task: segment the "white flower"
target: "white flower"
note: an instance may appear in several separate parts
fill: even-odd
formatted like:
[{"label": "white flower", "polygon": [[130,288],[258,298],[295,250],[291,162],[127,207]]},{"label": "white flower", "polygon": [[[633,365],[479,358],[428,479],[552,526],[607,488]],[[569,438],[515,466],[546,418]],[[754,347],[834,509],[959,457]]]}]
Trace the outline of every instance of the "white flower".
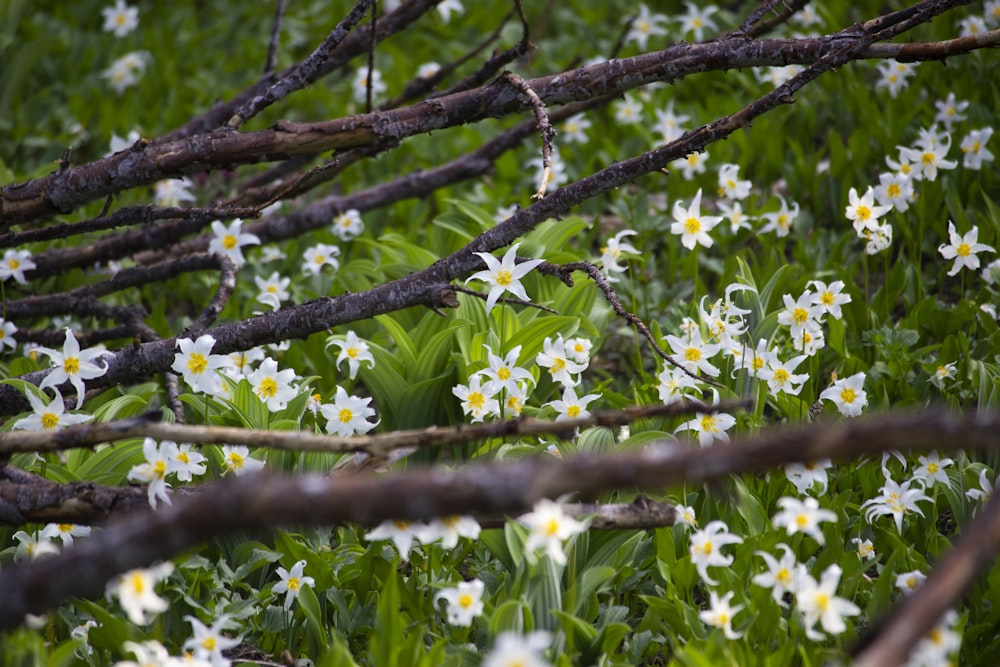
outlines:
[{"label": "white flower", "polygon": [[364,224],[357,209],[350,209],[336,215],[333,222],[333,231],[341,240],[346,242],[351,240],[363,232],[364,228]]},{"label": "white flower", "polygon": [[721,216],[702,216],[700,209],[702,194],[703,190],[699,189],[688,208],[684,208],[680,202],[675,202],[672,213],[675,220],[671,225],[670,230],[672,234],[681,235],[682,245],[689,250],[693,250],[699,244],[705,247],[713,246],[713,240],[708,233],[722,220]]},{"label": "white flower", "polygon": [[440,539],[442,548],[447,549],[452,549],[456,547],[460,537],[474,539],[478,538],[482,528],[475,519],[469,516],[451,515],[436,519],[419,529],[418,539],[421,543],[428,544]]},{"label": "white flower", "polygon": [[758,586],[771,589],[773,599],[781,606],[787,606],[783,599],[785,593],[795,593],[796,585],[799,574],[803,566],[798,563],[794,553],[787,544],[780,543],[775,546],[785,552],[780,560],[776,559],[769,553],[760,550],[755,553],[765,559],[768,570],[753,577],[751,581]]},{"label": "white flower", "polygon": [[222,451],[224,474],[231,473],[237,476],[241,476],[245,474],[255,472],[263,468],[265,464],[264,461],[250,457],[248,447],[243,445],[223,445]]},{"label": "white flower", "polygon": [[978,480],[980,489],[970,489],[966,491],[966,495],[972,500],[979,502],[985,502],[992,494],[994,490],[994,486],[988,481],[988,470],[985,468],[980,471]]},{"label": "white flower", "polygon": [[[191,443],[184,443],[177,446],[176,450],[167,450],[173,453],[171,465],[176,475],[178,481],[187,482],[192,480],[194,476],[199,476],[206,473],[205,456],[199,452],[195,451],[191,451]],[[163,443],[168,443],[171,441],[163,441]]]},{"label": "white flower", "polygon": [[336,366],[339,371],[341,362],[345,359],[348,363],[350,379],[355,379],[360,368],[361,362],[367,362],[369,368],[374,368],[375,361],[367,343],[359,338],[355,332],[352,330],[347,332],[343,341],[333,340],[327,346],[333,344],[340,348],[336,362]]},{"label": "white flower", "polygon": [[115,60],[109,68],[102,73],[102,78],[107,79],[112,88],[120,95],[127,88],[137,83],[145,69],[147,61],[150,57],[148,53],[136,51],[127,54]]},{"label": "white flower", "polygon": [[304,575],[304,568],[307,561],[303,559],[296,562],[293,566],[290,571],[280,567],[276,570],[281,581],[273,586],[272,591],[276,594],[286,593],[284,605],[285,609],[290,609],[294,600],[297,598],[302,587],[315,585],[315,581],[313,577]]},{"label": "white flower", "polygon": [[167,489],[172,488],[166,481],[166,476],[175,472],[179,469],[176,456],[177,446],[174,442],[165,440],[158,445],[154,439],[146,437],[144,441],[143,452],[146,462],[133,467],[127,475],[127,479],[147,484],[148,502],[154,510],[157,504],[157,500],[161,500],[168,505],[172,504]]},{"label": "white flower", "polygon": [[512,632],[504,632],[498,635],[491,651],[482,662],[482,667],[550,667],[550,663],[542,658],[541,654],[549,645],[551,638],[549,632],[539,631],[534,631],[526,637]]},{"label": "white flower", "polygon": [[461,0],[444,0],[438,4],[437,9],[444,22],[447,23],[450,21],[452,11],[458,14],[464,13],[464,8],[460,1]]},{"label": "white flower", "polygon": [[702,41],[705,29],[718,30],[717,25],[709,18],[719,10],[715,5],[707,5],[702,8],[698,8],[693,2],[684,2],[687,9],[687,13],[680,17],[681,29],[682,34],[686,36],[689,32],[693,32],[695,41]]},{"label": "white flower", "polygon": [[147,619],[147,613],[158,614],[168,609],[169,603],[164,599],[159,597],[155,591],[156,584],[170,575],[174,570],[172,562],[164,562],[147,569],[135,569],[120,575],[108,584],[108,594],[117,596],[122,607],[131,622],[137,625],[146,625],[151,619]]},{"label": "white flower", "polygon": [[694,508],[690,506],[678,505],[675,509],[678,521],[685,526],[692,529],[696,529],[698,524]]},{"label": "white flower", "polygon": [[422,525],[403,520],[387,520],[371,531],[366,534],[365,539],[369,541],[392,540],[402,558],[407,559],[414,540],[423,529]]},{"label": "white flower", "polygon": [[926,456],[922,455],[917,458],[921,465],[913,471],[914,477],[921,480],[927,489],[938,483],[949,485],[949,479],[945,468],[953,464],[953,460],[949,458],[941,459],[936,451],[931,451]]},{"label": "white flower", "polygon": [[40,533],[40,537],[52,540],[57,537],[61,540],[63,545],[67,547],[73,544],[75,538],[89,536],[92,531],[91,526],[84,526],[71,523],[48,523]]},{"label": "white flower", "polygon": [[731,233],[735,234],[741,229],[751,229],[750,218],[744,213],[740,201],[732,202],[732,203],[721,201],[718,204],[719,209],[723,214],[724,219],[728,220],[730,224],[729,228]]},{"label": "white flower", "polygon": [[689,547],[691,558],[702,579],[711,586],[719,583],[708,576],[707,567],[712,566],[729,567],[733,562],[734,556],[726,556],[721,553],[721,548],[730,544],[739,544],[743,542],[742,537],[729,533],[728,526],[722,521],[716,520],[709,523],[703,530],[699,530],[692,533]]},{"label": "white flower", "polygon": [[834,385],[821,392],[819,398],[823,400],[829,400],[833,402],[841,414],[848,417],[855,417],[860,415],[863,409],[867,404],[867,394],[864,389],[865,373],[859,372],[847,378],[842,378],[835,381]]},{"label": "white flower", "polygon": [[255,395],[266,404],[269,411],[276,412],[284,409],[290,400],[297,396],[297,390],[290,384],[296,377],[295,369],[286,369],[279,372],[277,363],[274,359],[266,358],[257,369],[248,376],[248,380]]},{"label": "white flower", "polygon": [[499,261],[492,254],[479,252],[475,253],[486,263],[487,269],[474,274],[467,279],[466,283],[474,279],[483,280],[491,286],[486,301],[486,313],[490,312],[501,295],[506,292],[510,292],[516,297],[524,301],[530,300],[520,281],[526,274],[544,261],[537,259],[516,263],[516,254],[519,244],[514,244]]},{"label": "white flower", "polygon": [[826,568],[819,583],[806,572],[800,578],[796,601],[797,609],[803,614],[806,636],[813,641],[820,641],[825,638],[823,634],[816,631],[813,626],[819,621],[824,631],[832,635],[842,634],[847,627],[843,619],[847,616],[854,616],[860,614],[860,608],[846,599],[836,596],[836,591],[842,572],[841,568],[834,564]]},{"label": "white flower", "polygon": [[[353,82],[352,87],[354,101],[358,104],[365,104],[367,100],[369,84],[369,68],[365,66],[356,71]],[[379,71],[372,68],[370,80],[371,96],[374,101],[387,90],[386,86]]]},{"label": "white flower", "polygon": [[645,3],[638,3],[639,13],[632,21],[628,32],[625,37],[625,43],[635,42],[640,50],[646,51],[649,37],[654,36],[665,36],[667,31],[664,25],[669,19],[663,14],[651,13]]},{"label": "white flower", "polygon": [[697,432],[700,447],[708,447],[716,440],[729,443],[729,437],[726,431],[736,424],[735,417],[727,413],[713,412],[709,413],[697,412],[695,418],[680,425],[676,430],[691,430]]},{"label": "white flower", "polygon": [[260,244],[260,239],[256,235],[242,232],[242,220],[236,217],[228,226],[217,220],[212,222],[211,226],[214,236],[210,242],[208,248],[208,253],[216,253],[226,255],[238,269],[246,262],[241,249],[245,245]]},{"label": "white flower", "polygon": [[833,465],[829,459],[804,463],[796,463],[788,464],[785,468],[786,477],[796,488],[800,495],[807,495],[818,482],[819,486],[816,494],[825,495],[828,485],[828,476],[827,469]]},{"label": "white flower", "polygon": [[337,258],[340,254],[339,248],[332,245],[320,243],[307,249],[303,254],[304,260],[302,268],[304,273],[315,275],[319,274],[323,266],[329,265],[335,270],[339,268],[339,261]]},{"label": "white flower", "polygon": [[0,280],[5,281],[13,277],[16,282],[22,284],[27,284],[24,272],[36,268],[35,264],[31,259],[31,253],[26,250],[7,249],[4,253],[2,263],[0,263]]},{"label": "white flower", "polygon": [[474,375],[469,378],[468,386],[460,384],[452,388],[452,393],[462,401],[462,408],[465,415],[471,415],[473,423],[482,421],[487,416],[500,416],[500,406],[498,400],[494,398],[501,388],[496,382],[489,380],[483,384],[481,375]]},{"label": "white flower", "polygon": [[963,166],[968,169],[977,170],[981,169],[983,162],[992,162],[995,156],[992,152],[985,148],[985,144],[989,141],[994,129],[990,127],[985,127],[978,130],[972,130],[962,140],[960,147],[964,155],[963,162]]},{"label": "white flower", "polygon": [[823,521],[837,522],[837,514],[830,510],[820,508],[817,499],[810,497],[801,500],[791,497],[782,497],[776,502],[782,509],[772,517],[772,523],[776,528],[785,527],[787,534],[791,535],[798,532],[802,532],[813,537],[820,545],[824,545],[824,538],[819,525]]},{"label": "white flower", "polygon": [[83,404],[85,392],[85,386],[83,381],[103,376],[107,371],[107,363],[100,367],[94,361],[111,354],[105,350],[96,348],[81,349],[71,329],[67,328],[65,334],[65,342],[62,352],[44,347],[38,347],[37,351],[49,357],[53,366],[52,370],[42,381],[38,388],[57,387],[68,380],[77,392],[77,410]]},{"label": "white flower", "polygon": [[473,375],[482,375],[510,393],[521,393],[519,382],[534,383],[534,379],[530,372],[523,368],[516,366],[522,346],[518,345],[513,348],[502,358],[494,354],[489,346],[485,345],[488,355],[489,367],[473,373]]},{"label": "white flower", "polygon": [[909,488],[914,480],[907,480],[900,484],[887,478],[885,484],[880,490],[880,495],[863,503],[861,509],[865,509],[865,518],[870,522],[876,517],[887,514],[893,515],[898,532],[902,534],[902,524],[903,516],[911,512],[915,512],[923,516],[922,510],[917,506],[916,502],[932,500],[924,492],[923,487]]},{"label": "white flower", "polygon": [[[689,374],[679,367],[670,366],[664,368],[658,376],[659,383],[657,387],[660,399],[665,405],[685,399],[692,399],[697,398],[700,392],[697,382]],[[690,392],[686,390],[695,390]]]},{"label": "white flower", "polygon": [[760,235],[774,230],[777,237],[782,238],[788,236],[791,230],[793,224],[799,213],[799,206],[797,202],[792,202],[792,208],[789,209],[786,201],[779,195],[781,206],[777,212],[766,213],[761,216],[768,221],[759,231]]},{"label": "white flower", "polygon": [[560,333],[554,343],[548,336],[543,340],[543,351],[537,354],[535,361],[538,366],[548,369],[553,381],[558,382],[564,387],[572,387],[579,384],[579,379],[572,376],[583,372],[587,368],[587,364],[574,361],[571,355],[565,350],[565,341]]},{"label": "white flower", "polygon": [[639,123],[643,118],[643,111],[641,103],[626,93],[623,100],[615,103],[615,120],[621,125],[625,125]]},{"label": "white flower", "polygon": [[874,545],[870,539],[861,540],[860,538],[852,538],[850,541],[856,545],[858,556],[865,561],[873,560],[877,555],[874,549]]},{"label": "white flower", "polygon": [[739,639],[744,634],[733,631],[731,624],[734,616],[745,607],[741,603],[732,607],[729,603],[735,593],[730,591],[720,599],[716,591],[710,591],[709,609],[698,612],[700,619],[708,625],[722,629],[726,638],[732,640]]},{"label": "white flower", "polygon": [[546,403],[542,407],[551,407],[559,413],[555,421],[560,421],[568,419],[588,417],[590,413],[586,408],[589,403],[601,396],[601,394],[589,394],[578,398],[573,387],[566,387],[563,393],[562,400],[556,400]]},{"label": "white flower", "polygon": [[481,598],[484,591],[484,583],[477,579],[467,582],[459,582],[456,587],[443,590],[437,593],[434,598],[435,602],[442,599],[446,600],[447,606],[448,622],[453,625],[466,627],[471,626],[473,619],[483,613],[484,606]]},{"label": "white flower", "polygon": [[600,261],[603,266],[609,282],[617,282],[618,280],[614,274],[620,273],[624,273],[628,267],[618,263],[623,253],[639,254],[639,252],[635,247],[628,243],[624,243],[620,240],[626,236],[632,236],[637,234],[635,230],[627,229],[617,233],[607,241],[606,245],[600,249],[602,255]]},{"label": "white flower", "polygon": [[244,377],[249,377],[253,371],[252,363],[263,360],[266,356],[264,350],[259,347],[234,352],[226,356],[226,365],[221,369],[226,375],[238,381],[240,379]]},{"label": "white flower", "polygon": [[440,63],[432,62],[425,62],[417,69],[416,77],[422,79],[429,79],[434,77],[441,69]]},{"label": "white flower", "polygon": [[563,122],[560,128],[563,140],[568,143],[574,143],[585,144],[589,142],[589,138],[585,132],[593,125],[591,121],[581,114],[576,114]]},{"label": "white flower", "polygon": [[255,275],[254,280],[258,288],[262,292],[257,296],[257,300],[271,307],[276,310],[280,308],[282,302],[290,297],[288,290],[291,281],[291,277],[281,277],[278,272],[273,272],[269,277],[265,279]]},{"label": "white flower", "polygon": [[811,322],[817,322],[824,312],[821,306],[815,304],[812,292],[807,289],[796,301],[789,293],[782,296],[785,309],[778,314],[778,323],[789,326],[791,339],[801,338],[803,332]]},{"label": "white flower", "polygon": [[544,547],[546,553],[555,564],[566,565],[567,559],[563,547],[563,542],[587,529],[588,523],[575,520],[564,512],[561,505],[548,499],[542,499],[535,503],[533,511],[522,516],[517,520],[529,528],[530,532],[525,544],[526,551],[531,555],[540,547]]},{"label": "white flower", "polygon": [[704,173],[709,155],[707,149],[700,152],[694,152],[687,154],[684,158],[673,161],[670,166],[680,168],[682,172],[682,177],[686,180],[692,180],[695,174]]},{"label": "white flower", "polygon": [[853,224],[855,231],[861,235],[865,229],[874,230],[878,227],[878,219],[892,209],[890,206],[875,206],[874,201],[875,195],[873,187],[869,186],[862,197],[858,197],[856,189],[852,187],[849,192],[849,204],[845,210],[845,215]]},{"label": "white flower", "polygon": [[341,437],[347,437],[357,434],[363,435],[375,427],[379,422],[370,422],[366,420],[375,415],[375,411],[369,405],[372,399],[350,396],[343,387],[338,385],[334,405],[324,404],[319,407],[327,422],[326,428],[328,433],[335,434]]},{"label": "white flower", "polygon": [[538,185],[540,191],[546,189],[549,185],[558,186],[564,183],[568,180],[568,176],[565,170],[565,166],[557,146],[553,146],[550,158],[550,167],[546,169],[543,158],[541,156],[533,158],[527,162],[529,168],[536,171],[535,181]]},{"label": "white flower", "polygon": [[738,181],[739,165],[731,163],[727,163],[720,166],[718,174],[718,192],[720,197],[737,200],[741,200],[747,197],[750,193],[751,183],[749,180]]},{"label": "white flower", "polygon": [[54,544],[49,536],[35,532],[29,533],[23,530],[16,532],[13,536],[18,543],[14,556],[14,562],[21,562],[25,560],[33,561],[48,555],[53,555],[59,553],[59,548]]},{"label": "white flower", "polygon": [[580,364],[588,365],[590,360],[590,354],[592,347],[592,342],[586,338],[580,337],[575,337],[565,340],[564,348],[568,357]]},{"label": "white flower", "polygon": [[891,207],[900,212],[907,211],[911,202],[915,200],[915,193],[910,176],[897,173],[886,172],[879,175],[880,184],[874,188],[875,198],[882,207]]},{"label": "white flower", "polygon": [[196,197],[189,189],[194,186],[192,182],[188,177],[183,177],[179,179],[169,179],[161,180],[155,183],[154,188],[155,193],[154,198],[157,205],[168,207],[175,207],[179,206],[181,201],[195,201]]},{"label": "white flower", "polygon": [[776,356],[769,359],[766,367],[758,371],[757,377],[768,383],[769,391],[774,395],[783,392],[796,396],[801,390],[802,384],[809,379],[808,374],[795,374],[794,370],[808,357],[804,354],[795,357],[785,362],[781,362]]},{"label": "white flower", "polygon": [[112,32],[115,36],[119,38],[123,37],[133,30],[138,26],[138,8],[134,6],[129,6],[122,0],[117,0],[114,7],[106,8],[101,9],[104,17],[104,23],[102,30],[106,32]]},{"label": "white flower", "polygon": [[690,120],[690,116],[682,114],[680,115],[675,114],[673,108],[673,99],[668,104],[666,109],[662,110],[655,110],[656,120],[655,129],[659,131],[662,135],[662,141],[664,144],[669,143],[679,138],[683,133],[685,123]]},{"label": "white flower", "polygon": [[948,139],[944,142],[937,142],[932,145],[926,142],[914,148],[899,147],[900,154],[917,167],[914,171],[913,177],[918,180],[936,181],[938,169],[948,170],[953,169],[957,166],[957,162],[944,159],[950,147],[950,135],[946,135]]},{"label": "white flower", "polygon": [[670,334],[665,337],[679,363],[692,373],[700,371],[712,377],[717,377],[720,373],[719,369],[708,361],[717,354],[722,347],[718,344],[704,343],[699,332],[695,331],[685,339]]},{"label": "white flower", "polygon": [[187,639],[182,647],[186,650],[193,649],[195,659],[209,661],[212,667],[229,667],[231,661],[223,656],[223,651],[238,646],[241,641],[241,637],[230,638],[223,635],[222,630],[230,621],[229,616],[224,614],[217,619],[210,627],[205,625],[194,616],[188,615],[184,617],[192,626],[193,636]]},{"label": "white flower", "polygon": [[13,424],[12,428],[16,430],[29,430],[56,429],[93,420],[93,415],[65,413],[65,405],[61,394],[58,390],[54,390],[54,396],[47,405],[31,391],[26,392],[26,397],[35,413],[19,420]]},{"label": "white flower", "polygon": [[116,153],[127,149],[134,145],[141,137],[140,133],[135,130],[131,130],[124,139],[113,133],[109,144],[109,151],[106,155],[107,157]]},{"label": "white flower", "polygon": [[916,65],[913,63],[903,63],[899,62],[894,59],[889,59],[877,65],[877,69],[880,75],[880,79],[876,83],[876,88],[888,88],[891,97],[895,98],[899,92],[908,86],[908,78],[916,73]]},{"label": "white flower", "polygon": [[966,37],[980,34],[987,31],[985,19],[976,15],[962,18],[958,23],[960,30],[960,37]]},{"label": "white flower", "polygon": [[952,128],[953,123],[963,121],[967,118],[961,113],[969,107],[970,101],[957,101],[954,92],[950,92],[944,101],[939,100],[934,102],[938,112],[934,120],[943,124],[949,132]]},{"label": "white flower", "polygon": [[188,338],[177,340],[177,347],[181,350],[176,353],[171,369],[176,372],[182,374],[185,381],[195,392],[202,392],[215,395],[221,387],[221,381],[215,370],[226,366],[229,360],[225,355],[210,354],[216,340],[211,335],[203,334],[194,341]]},{"label": "white flower", "polygon": [[842,314],[841,305],[852,302],[852,297],[848,294],[843,292],[845,285],[844,281],[840,280],[836,280],[828,285],[822,281],[816,280],[812,280],[809,284],[816,288],[816,292],[811,295],[810,303],[820,308],[823,313],[831,315],[834,319],[842,319]]},{"label": "white flower", "polygon": [[917,570],[898,574],[895,580],[895,586],[905,594],[911,593],[917,590],[926,579],[926,575]]},{"label": "white flower", "polygon": [[952,269],[948,272],[949,277],[955,275],[964,267],[975,270],[981,265],[976,253],[983,252],[996,252],[993,247],[978,243],[978,227],[974,226],[965,235],[960,236],[955,229],[953,222],[949,221],[948,227],[950,244],[941,244],[938,249],[941,254],[946,260],[955,259]]}]

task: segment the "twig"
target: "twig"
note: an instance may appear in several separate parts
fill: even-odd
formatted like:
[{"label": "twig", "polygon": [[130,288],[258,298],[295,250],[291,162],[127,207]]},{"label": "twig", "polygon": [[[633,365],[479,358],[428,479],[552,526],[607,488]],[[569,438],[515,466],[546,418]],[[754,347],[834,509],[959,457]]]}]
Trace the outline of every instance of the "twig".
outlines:
[{"label": "twig", "polygon": [[366,113],[371,113],[373,106],[373,94],[372,77],[375,70],[374,66],[375,58],[377,15],[377,0],[372,5],[371,34],[368,51],[368,60],[367,64],[368,70],[366,80],[366,100],[365,109]]},{"label": "twig", "polygon": [[533,112],[542,141],[542,159],[543,173],[538,191],[533,196],[534,200],[544,197],[551,174],[551,164],[552,142],[554,132],[545,105],[534,90],[518,75],[507,70],[501,77],[528,98],[530,106]]},{"label": "twig", "polygon": [[539,498],[557,498],[573,492],[585,500],[607,490],[622,488],[658,490],[680,483],[700,484],[736,473],[749,473],[792,462],[855,457],[863,453],[896,449],[907,451],[940,450],[942,443],[956,443],[967,449],[996,451],[1000,446],[1000,414],[962,415],[932,410],[915,413],[772,431],[752,440],[703,448],[669,447],[622,455],[527,459],[501,465],[469,465],[458,470],[424,469],[374,476],[305,476],[290,478],[261,474],[244,476],[201,487],[196,498],[178,498],[171,507],[112,519],[104,528],[55,556],[5,567],[0,573],[0,632],[19,625],[27,613],[40,613],[73,596],[96,598],[104,593],[105,582],[119,573],[156,562],[225,535],[270,530],[280,526],[330,525],[349,521],[370,526],[387,519],[422,520],[462,513],[517,515],[529,509]]},{"label": "twig", "polygon": [[283,22],[286,0],[276,0],[276,6],[271,35],[269,42],[268,51],[263,72],[264,77],[268,77],[273,74],[277,60],[277,53],[282,23]]},{"label": "twig", "polygon": [[[77,425],[54,432],[40,431],[14,431],[0,432],[0,453],[39,452],[57,451],[142,437],[179,442],[229,444],[297,451],[320,451],[329,453],[360,452],[381,456],[398,449],[413,447],[442,447],[482,440],[532,435],[550,435],[569,439],[577,429],[595,426],[616,427],[646,418],[688,415],[705,409],[701,403],[677,402],[666,405],[660,404],[605,411],[596,411],[589,416],[557,421],[526,417],[482,424],[424,428],[361,436],[344,437],[315,434],[303,431],[263,431],[231,427],[173,424],[159,421],[160,415],[155,411],[133,418],[109,422]],[[721,403],[714,407],[720,410],[734,410],[749,407],[747,400]]]},{"label": "twig", "polygon": [[[505,297],[498,298],[497,303],[512,304],[535,308],[553,314],[558,314],[558,311],[543,305],[513,297]],[[476,290],[457,285],[452,287],[455,291],[470,295],[485,301],[488,295]]]},{"label": "twig", "polygon": [[953,606],[978,576],[990,567],[1000,550],[1000,493],[995,490],[972,522],[964,529],[958,542],[915,592],[905,597],[883,622],[874,626],[871,638],[854,649],[855,667],[890,667],[903,664],[920,639],[929,633],[942,618],[947,609]]}]

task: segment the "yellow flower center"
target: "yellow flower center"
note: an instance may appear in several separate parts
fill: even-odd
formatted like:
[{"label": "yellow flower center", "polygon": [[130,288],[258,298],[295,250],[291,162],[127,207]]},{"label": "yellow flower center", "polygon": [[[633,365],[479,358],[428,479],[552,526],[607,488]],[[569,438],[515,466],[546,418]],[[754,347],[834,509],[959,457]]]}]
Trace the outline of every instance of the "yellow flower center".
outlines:
[{"label": "yellow flower center", "polygon": [[553,518],[546,523],[543,533],[549,537],[555,536],[559,530],[559,523],[557,519]]},{"label": "yellow flower center", "polygon": [[855,401],[857,396],[855,391],[850,388],[844,388],[840,394],[841,399],[844,403],[851,404]]},{"label": "yellow flower center", "polygon": [[699,549],[707,556],[712,554],[714,548],[713,543],[709,540],[704,543]]},{"label": "yellow flower center", "polygon": [[187,452],[181,451],[177,455],[177,459],[183,463],[187,464],[190,463],[190,458]]},{"label": "yellow flower center", "polygon": [[572,417],[577,417],[580,415],[581,409],[578,405],[570,405],[567,409],[567,416]]},{"label": "yellow flower center", "polygon": [[66,373],[70,375],[76,375],[79,371],[79,364],[80,366],[79,358],[75,357],[67,357],[64,361],[64,369]]},{"label": "yellow flower center", "polygon": [[313,259],[315,264],[319,265],[323,264],[326,260],[326,256],[323,254],[316,254]]},{"label": "yellow flower center", "polygon": [[265,377],[260,383],[256,392],[260,398],[264,399],[273,397],[276,395],[278,388],[277,382],[271,377]]},{"label": "yellow flower center", "polygon": [[15,271],[20,267],[20,261],[16,258],[11,257],[8,261],[8,266],[10,270]]},{"label": "yellow flower center", "polygon": [[555,374],[564,369],[566,365],[565,359],[559,358],[555,358],[550,368],[550,373]]},{"label": "yellow flower center", "polygon": [[136,593],[141,595],[145,589],[145,581],[142,575],[137,573],[131,575],[130,581],[132,590]]},{"label": "yellow flower center", "polygon": [[889,198],[892,199],[898,198],[901,194],[901,189],[899,185],[895,183],[891,183],[886,187],[886,192]]},{"label": "yellow flower center", "polygon": [[685,361],[696,362],[700,361],[702,357],[702,353],[700,349],[696,347],[690,347],[685,350]]},{"label": "yellow flower center", "polygon": [[929,166],[934,164],[936,160],[936,155],[932,152],[924,152],[921,157],[921,161],[925,166]]},{"label": "yellow flower center", "polygon": [[458,598],[458,606],[464,609],[470,608],[474,603],[474,598],[467,593],[461,593]]},{"label": "yellow flower center", "polygon": [[775,574],[775,580],[787,589],[791,585],[791,574],[787,568],[783,567]]},{"label": "yellow flower center", "polygon": [[693,28],[698,29],[704,26],[704,23],[701,18],[696,17],[692,20],[691,24]]},{"label": "yellow flower center", "polygon": [[222,244],[225,249],[230,250],[237,246],[237,240],[235,236],[231,234],[226,234],[222,240]]},{"label": "yellow flower center", "polygon": [[354,359],[358,356],[359,350],[355,347],[348,347],[345,351],[349,358]]},{"label": "yellow flower center", "polygon": [[349,408],[344,408],[339,411],[339,420],[343,423],[350,423],[353,419],[353,413]]},{"label": "yellow flower center", "polygon": [[697,234],[701,229],[701,224],[699,219],[695,217],[690,217],[685,221],[684,226],[685,232],[688,234]]},{"label": "yellow flower center", "polygon": [[937,473],[939,469],[939,468],[938,464],[931,462],[930,461],[927,465],[927,471],[932,475]]},{"label": "yellow flower center", "polygon": [[805,513],[801,513],[796,516],[795,521],[796,525],[801,529],[804,529],[808,524],[808,517]]},{"label": "yellow flower center", "polygon": [[68,533],[72,531],[74,527],[74,524],[68,523],[61,523],[57,524],[58,530],[62,533]]},{"label": "yellow flower center", "polygon": [[856,213],[858,220],[867,221],[871,216],[871,212],[870,208],[864,205],[860,205],[856,207]]},{"label": "yellow flower center", "polygon": [[505,269],[502,269],[496,272],[495,279],[496,284],[503,287],[507,287],[513,283],[513,277],[511,272]]},{"label": "yellow flower center", "polygon": [[815,597],[815,603],[818,608],[823,612],[827,611],[829,607],[829,596],[825,593],[818,593]]},{"label": "yellow flower center", "polygon": [[403,530],[407,530],[410,526],[410,521],[400,520],[397,519],[392,521],[393,526],[398,530],[402,531]]},{"label": "yellow flower center", "polygon": [[201,643],[201,646],[206,650],[211,652],[215,650],[216,645],[216,641],[215,637],[209,636],[204,639]]},{"label": "yellow flower center", "polygon": [[784,369],[776,369],[773,376],[776,382],[780,385],[782,385],[788,381],[790,376],[788,372]]},{"label": "yellow flower center", "polygon": [[971,249],[969,245],[965,243],[960,243],[956,249],[956,254],[962,257],[968,257],[971,253]]},{"label": "yellow flower center", "polygon": [[831,291],[826,291],[821,294],[820,299],[822,304],[826,306],[830,306],[834,304],[835,300],[835,296]]},{"label": "yellow flower center", "polygon": [[228,457],[228,464],[231,469],[235,470],[242,469],[244,465],[244,457],[240,454],[235,452],[231,452]]},{"label": "yellow flower center", "polygon": [[636,30],[642,33],[647,34],[651,31],[651,25],[649,21],[641,20],[636,20],[635,25]]},{"label": "yellow flower center", "polygon": [[703,416],[701,419],[701,430],[707,432],[718,433],[717,422],[716,417],[712,416]]},{"label": "yellow flower center", "polygon": [[300,589],[300,580],[295,577],[289,577],[286,583],[288,590],[294,591]]},{"label": "yellow flower center", "polygon": [[197,352],[194,352],[189,356],[187,366],[192,373],[199,375],[206,371],[208,362],[205,356]]},{"label": "yellow flower center", "polygon": [[47,412],[48,413],[43,413],[40,420],[41,424],[44,429],[53,429],[58,425],[59,421],[59,417],[55,413]]},{"label": "yellow flower center", "polygon": [[485,403],[485,398],[483,394],[479,392],[473,392],[468,395],[467,401],[470,406],[475,410],[483,410]]},{"label": "yellow flower center", "polygon": [[505,366],[497,369],[497,377],[501,380],[507,380],[511,377],[511,373],[509,369]]},{"label": "yellow flower center", "polygon": [[154,476],[158,479],[164,479],[166,472],[166,463],[162,460],[157,460],[153,465],[153,472]]},{"label": "yellow flower center", "polygon": [[795,307],[792,312],[792,318],[795,323],[799,325],[805,324],[809,317],[809,313],[806,309],[799,307]]}]

